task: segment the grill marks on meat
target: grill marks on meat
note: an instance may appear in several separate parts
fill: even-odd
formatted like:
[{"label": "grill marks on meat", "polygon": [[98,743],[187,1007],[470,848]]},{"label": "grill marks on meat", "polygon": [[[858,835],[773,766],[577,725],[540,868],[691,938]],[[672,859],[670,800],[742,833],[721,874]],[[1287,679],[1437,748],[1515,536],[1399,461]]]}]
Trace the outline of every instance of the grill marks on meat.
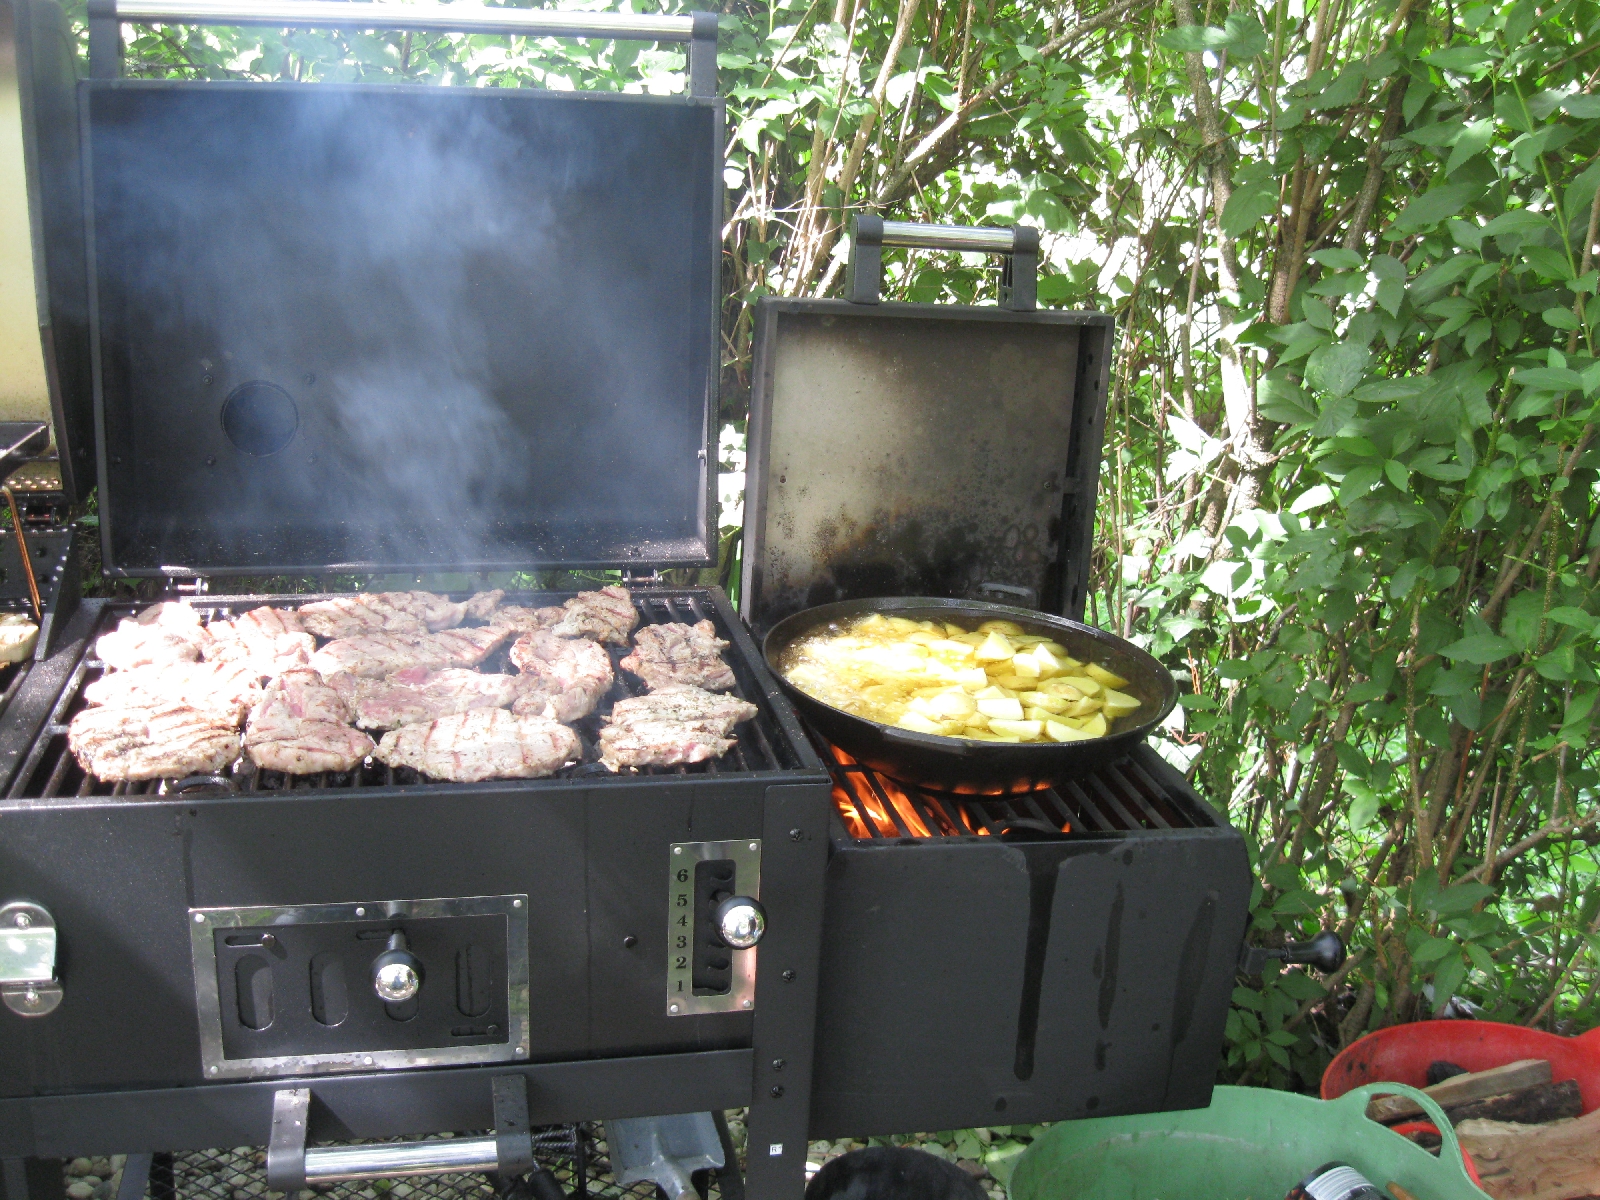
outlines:
[{"label": "grill marks on meat", "polygon": [[247,754],[258,767],[296,774],[349,770],[375,750],[370,737],[350,727],[351,713],[343,698],[309,667],[287,670],[268,686],[262,700],[250,714],[243,742]]},{"label": "grill marks on meat", "polygon": [[234,729],[263,696],[257,672],[247,666],[232,662],[215,661],[200,663],[183,662],[166,665],[147,665],[108,674],[88,684],[83,696],[90,705],[128,708],[139,707],[151,710],[177,705],[190,707],[227,722]]},{"label": "grill marks on meat", "polygon": [[432,721],[445,716],[474,709],[508,707],[518,696],[518,684],[515,677],[454,668],[436,671],[415,667],[393,673],[382,680],[364,679],[341,671],[327,680],[355,715],[355,724],[364,729],[383,730]]},{"label": "grill marks on meat", "polygon": [[95,653],[108,667],[119,669],[197,661],[211,639],[198,614],[187,601],[161,602],[130,618],[122,619],[115,630],[101,636],[96,643]]},{"label": "grill marks on meat", "polygon": [[390,766],[411,768],[430,778],[454,782],[473,782],[501,778],[533,778],[547,776],[581,756],[582,747],[574,731],[552,719],[536,716],[518,716],[501,709],[479,709],[442,718],[426,725],[409,725],[385,734],[376,751],[376,757]]},{"label": "grill marks on meat", "polygon": [[521,636],[510,650],[509,658],[521,673],[518,677],[519,694],[512,711],[519,716],[536,715],[569,723],[591,713],[615,681],[609,656],[601,644],[585,639],[564,639],[549,632],[539,631]]},{"label": "grill marks on meat", "polygon": [[560,605],[533,609],[521,606],[499,606],[488,618],[488,623],[493,627],[506,628],[520,634],[550,629],[566,617],[566,609]]},{"label": "grill marks on meat", "polygon": [[240,743],[235,721],[183,704],[170,704],[154,709],[142,706],[95,706],[78,713],[69,724],[68,745],[86,771],[106,782],[129,782],[221,772],[239,757]]},{"label": "grill marks on meat", "polygon": [[689,685],[712,691],[728,691],[736,686],[736,677],[719,652],[730,644],[716,637],[715,627],[708,619],[692,625],[677,622],[649,625],[639,630],[634,639],[634,651],[619,662],[622,667],[643,679],[648,687],[655,690],[674,685]]},{"label": "grill marks on meat", "polygon": [[555,635],[567,638],[588,638],[600,642],[622,646],[628,646],[628,634],[638,625],[639,617],[629,592],[624,588],[613,585],[594,592],[582,592],[564,603],[565,614],[551,629]]},{"label": "grill marks on meat", "polygon": [[720,695],[690,686],[671,686],[642,696],[619,700],[612,710],[609,724],[600,734],[600,761],[614,772],[623,767],[664,766],[699,762],[723,756],[736,742],[729,736],[735,725],[757,715],[757,707],[736,697]]},{"label": "grill marks on meat", "polygon": [[422,591],[364,593],[301,605],[298,614],[306,629],[318,636],[331,639],[343,639],[374,633],[418,634],[453,629],[470,616],[481,621],[491,616],[505,592],[501,590],[474,594],[468,601],[457,602],[433,593]]},{"label": "grill marks on meat", "polygon": [[366,678],[380,678],[413,667],[435,670],[451,667],[475,667],[512,635],[512,630],[489,626],[419,634],[378,633],[336,640],[325,645],[312,656],[311,666],[326,676],[342,672]]},{"label": "grill marks on meat", "polygon": [[244,613],[231,621],[214,621],[206,627],[211,640],[202,650],[203,657],[209,661],[238,664],[261,676],[275,676],[292,667],[307,665],[315,649],[315,639],[305,628],[296,612],[262,606]]}]

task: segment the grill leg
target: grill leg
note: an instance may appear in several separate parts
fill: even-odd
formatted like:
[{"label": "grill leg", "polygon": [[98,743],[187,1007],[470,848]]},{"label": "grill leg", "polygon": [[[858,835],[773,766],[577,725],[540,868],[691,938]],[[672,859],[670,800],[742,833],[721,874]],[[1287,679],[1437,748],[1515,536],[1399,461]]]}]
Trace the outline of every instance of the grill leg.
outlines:
[{"label": "grill leg", "polygon": [[5,1200],[62,1200],[64,1193],[63,1167],[60,1159],[25,1158],[11,1159],[0,1161],[0,1196]]},{"label": "grill leg", "polygon": [[759,948],[753,1040],[755,1067],[747,1127],[747,1164],[745,1191],[750,1200],[801,1200],[804,1190],[827,847],[827,822],[832,799],[827,785],[769,786],[763,819],[762,894],[770,897],[768,930]]}]

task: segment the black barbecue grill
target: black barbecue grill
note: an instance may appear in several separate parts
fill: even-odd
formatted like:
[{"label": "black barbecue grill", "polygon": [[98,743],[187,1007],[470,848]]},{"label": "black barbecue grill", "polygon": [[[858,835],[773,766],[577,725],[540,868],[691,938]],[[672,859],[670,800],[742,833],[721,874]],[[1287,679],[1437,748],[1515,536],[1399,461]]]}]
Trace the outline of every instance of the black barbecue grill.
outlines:
[{"label": "black barbecue grill", "polygon": [[[53,205],[46,230],[57,430],[68,496],[97,456],[102,560],[113,575],[159,579],[211,618],[312,597],[211,595],[212,576],[598,567],[622,576],[644,622],[712,620],[754,718],[717,762],[615,775],[592,760],[596,724],[579,723],[586,758],[549,779],[447,785],[377,766],[301,779],[251,770],[114,788],[86,776],[65,748],[65,727],[100,670],[93,642],[132,607],[77,597],[68,574],[50,593],[52,645],[9,681],[0,727],[0,920],[21,950],[0,953],[0,1142],[5,1200],[46,1200],[50,1158],[267,1145],[267,1184],[281,1191],[356,1173],[351,1156],[312,1143],[492,1129],[495,1134],[361,1152],[388,1172],[526,1171],[529,1127],[749,1108],[747,1186],[753,1200],[799,1197],[808,1140],[1192,1107],[1208,1102],[1250,894],[1244,842],[1149,746],[1026,796],[965,795],[910,787],[852,761],[799,722],[753,639],[798,609],[842,599],[913,594],[992,600],[1082,618],[1112,332],[1105,316],[1035,310],[1036,233],[862,223],[846,301],[763,300],[758,310],[741,613],[715,588],[665,587],[658,571],[714,564],[722,107],[714,92],[715,18],[415,6],[90,0],[91,79],[75,84],[66,21],[52,0],[21,0],[32,187]],[[119,20],[308,23],[686,41],[690,84],[685,97],[596,96],[476,89],[152,82],[116,78]],[[879,304],[882,246],[1000,251],[1007,262],[1000,307]],[[399,1010],[368,983],[376,954],[411,955],[424,984]],[[716,916],[730,891],[765,908],[765,937],[746,950]],[[472,221],[471,197],[488,197],[494,221]]]}]

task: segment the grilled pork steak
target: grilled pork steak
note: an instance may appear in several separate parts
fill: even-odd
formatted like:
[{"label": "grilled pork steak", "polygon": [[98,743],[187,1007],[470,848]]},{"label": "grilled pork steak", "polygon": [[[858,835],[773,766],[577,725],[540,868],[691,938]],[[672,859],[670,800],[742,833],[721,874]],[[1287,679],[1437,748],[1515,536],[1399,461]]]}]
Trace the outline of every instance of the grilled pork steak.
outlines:
[{"label": "grilled pork steak", "polygon": [[550,629],[566,617],[566,610],[562,605],[533,609],[521,606],[501,605],[487,618],[490,626],[507,628],[519,633],[524,633]]},{"label": "grilled pork steak", "polygon": [[379,678],[413,667],[436,670],[448,667],[475,667],[512,634],[510,629],[487,626],[451,630],[430,634],[402,634],[378,633],[332,641],[312,655],[311,666],[328,677],[342,671],[366,678]]},{"label": "grilled pork steak", "polygon": [[232,662],[215,661],[148,665],[110,673],[88,684],[83,695],[90,705],[155,709],[177,705],[191,707],[229,723],[234,728],[263,696],[257,672],[247,666]]},{"label": "grilled pork steak", "polygon": [[620,646],[628,645],[628,634],[638,624],[639,618],[628,590],[613,584],[595,592],[582,592],[564,603],[565,615],[552,628],[552,633],[565,638],[587,638]]},{"label": "grilled pork steak", "polygon": [[84,770],[106,782],[137,781],[214,773],[225,770],[239,755],[240,743],[234,722],[183,704],[170,704],[162,707],[130,706],[96,706],[78,713],[69,724],[68,743]]},{"label": "grilled pork steak", "polygon": [[519,694],[512,711],[520,716],[537,715],[563,722],[573,721],[592,712],[614,681],[609,655],[598,643],[585,639],[565,639],[548,632],[539,631],[522,635],[511,649],[508,657],[521,673],[518,678]]},{"label": "grilled pork steak", "polygon": [[460,603],[426,591],[401,592],[364,593],[305,604],[298,611],[305,628],[318,636],[333,639],[349,638],[375,632],[404,633],[436,632],[454,628],[469,616],[482,620],[491,615],[504,595],[504,591],[479,593]]},{"label": "grilled pork steak", "polygon": [[581,744],[571,729],[553,720],[536,716],[516,716],[502,709],[479,709],[442,718],[426,725],[407,725],[384,735],[375,753],[378,759],[392,766],[411,768],[434,779],[457,782],[473,782],[501,778],[531,778],[547,776],[581,756]]},{"label": "grilled pork steak", "polygon": [[349,770],[375,750],[371,738],[350,727],[351,714],[342,697],[309,667],[289,669],[268,685],[262,700],[250,714],[243,742],[247,754],[259,767],[296,774]]},{"label": "grilled pork steak", "polygon": [[513,676],[458,669],[431,671],[422,667],[414,667],[393,673],[381,680],[361,678],[341,671],[327,680],[355,714],[355,723],[363,729],[384,730],[436,720],[441,717],[478,708],[509,706],[518,694],[518,683]]},{"label": "grilled pork steak", "polygon": [[602,730],[600,737],[600,761],[614,772],[620,768],[695,763],[722,756],[735,744],[733,740],[677,721],[647,721],[629,725],[613,725]]},{"label": "grilled pork steak", "polygon": [[620,700],[612,708],[609,718],[611,726],[628,726],[656,722],[673,721],[722,736],[729,734],[735,725],[753,718],[759,711],[757,706],[734,696],[713,693],[689,685],[671,685],[644,695]]},{"label": "grilled pork steak", "polygon": [[297,612],[264,606],[249,611],[230,621],[214,621],[206,628],[212,639],[201,649],[204,659],[248,667],[260,676],[274,676],[291,667],[307,665],[315,648],[315,638],[305,629]]},{"label": "grilled pork steak", "polygon": [[211,638],[201,621],[200,614],[186,601],[158,603],[133,617],[121,620],[116,629],[101,636],[96,643],[95,653],[109,667],[124,669],[153,664],[159,665],[187,661],[197,661]]},{"label": "grilled pork steak", "polygon": [[621,660],[620,665],[641,678],[653,690],[679,684],[686,684],[712,691],[726,691],[736,687],[736,677],[719,652],[730,644],[716,637],[715,628],[709,620],[703,620],[693,625],[673,622],[645,626],[634,635],[634,652]]}]

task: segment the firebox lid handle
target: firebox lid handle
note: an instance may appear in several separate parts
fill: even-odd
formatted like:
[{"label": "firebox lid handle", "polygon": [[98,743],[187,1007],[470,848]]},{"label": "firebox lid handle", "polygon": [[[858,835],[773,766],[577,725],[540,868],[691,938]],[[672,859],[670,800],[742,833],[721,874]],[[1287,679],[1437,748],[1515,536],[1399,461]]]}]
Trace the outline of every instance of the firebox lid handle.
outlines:
[{"label": "firebox lid handle", "polygon": [[1000,307],[1013,311],[1032,311],[1036,309],[1039,231],[1023,224],[1005,228],[973,226],[951,226],[886,220],[874,214],[858,214],[853,218],[851,248],[847,271],[846,298],[857,304],[876,304],[881,301],[882,279],[882,250],[885,246],[999,254],[1004,256],[1000,292]]},{"label": "firebox lid handle", "polygon": [[693,97],[715,98],[717,91],[717,58],[718,14],[698,11],[690,14],[693,24],[688,50],[688,94]]}]

